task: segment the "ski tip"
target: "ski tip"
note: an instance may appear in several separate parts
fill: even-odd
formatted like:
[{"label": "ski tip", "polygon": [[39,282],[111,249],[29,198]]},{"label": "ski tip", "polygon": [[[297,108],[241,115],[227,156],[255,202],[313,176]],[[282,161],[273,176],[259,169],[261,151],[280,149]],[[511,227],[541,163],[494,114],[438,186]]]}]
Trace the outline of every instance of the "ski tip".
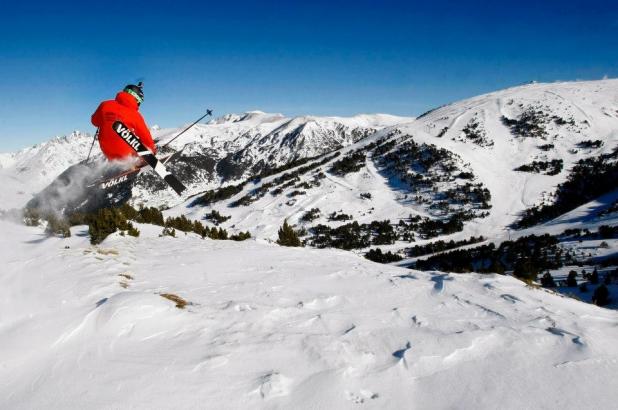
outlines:
[{"label": "ski tip", "polygon": [[181,197],[182,193],[186,190],[186,187],[175,177],[171,174],[164,176],[164,179],[173,190]]}]

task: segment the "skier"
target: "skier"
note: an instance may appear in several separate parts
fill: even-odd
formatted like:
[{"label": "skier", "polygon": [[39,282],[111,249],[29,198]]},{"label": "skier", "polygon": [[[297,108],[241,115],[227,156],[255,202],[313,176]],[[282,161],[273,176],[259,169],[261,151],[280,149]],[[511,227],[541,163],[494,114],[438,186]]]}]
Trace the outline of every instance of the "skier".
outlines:
[{"label": "skier", "polygon": [[91,119],[92,124],[99,129],[98,133],[98,137],[101,150],[108,160],[119,160],[137,156],[136,151],[124,141],[112,127],[115,122],[120,121],[130,129],[139,139],[143,145],[149,148],[152,152],[156,154],[156,147],[149,130],[142,116],[138,110],[144,98],[142,81],[136,85],[128,85],[120,92],[116,95],[115,99],[102,102],[92,116]]}]

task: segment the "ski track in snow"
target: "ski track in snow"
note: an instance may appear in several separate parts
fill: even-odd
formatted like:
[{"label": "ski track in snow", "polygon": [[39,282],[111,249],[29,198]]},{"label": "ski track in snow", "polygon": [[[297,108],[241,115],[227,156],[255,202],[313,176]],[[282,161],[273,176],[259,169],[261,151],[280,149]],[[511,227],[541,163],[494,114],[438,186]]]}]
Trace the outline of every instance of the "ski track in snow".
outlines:
[{"label": "ski track in snow", "polygon": [[[90,246],[83,227],[74,227],[72,239],[43,238],[41,230],[0,222],[3,234],[0,241],[4,269],[0,278],[0,407],[16,409],[37,408],[358,408],[495,408],[496,402],[504,409],[539,408],[610,408],[618,398],[615,375],[618,370],[618,313],[576,301],[544,290],[528,288],[520,281],[504,276],[418,272],[370,262],[344,251],[283,248],[254,241],[242,242],[201,240],[192,234],[158,238],[161,228],[140,224],[140,238],[112,235],[98,247]],[[159,293],[174,293],[190,302],[182,311]],[[21,265],[7,263],[27,254],[29,262]]]},{"label": "ski track in snow", "polygon": [[558,98],[565,102],[570,104],[578,110],[590,123],[592,126],[592,119],[585,110],[580,107],[577,103],[564,97],[558,93],[553,91],[547,90],[545,92]]}]

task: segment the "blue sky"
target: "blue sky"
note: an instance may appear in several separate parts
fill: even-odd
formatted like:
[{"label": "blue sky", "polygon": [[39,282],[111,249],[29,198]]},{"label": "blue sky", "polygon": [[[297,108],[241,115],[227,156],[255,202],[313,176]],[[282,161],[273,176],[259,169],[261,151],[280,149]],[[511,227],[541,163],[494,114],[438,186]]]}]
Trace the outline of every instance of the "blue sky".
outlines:
[{"label": "blue sky", "polygon": [[452,1],[313,1],[309,2],[241,1],[167,1],[129,2],[101,1],[90,3],[55,1],[21,1],[3,5],[0,20],[0,151],[11,151],[75,129],[93,131],[88,119],[100,101],[112,98],[125,84],[144,79],[146,98],[142,111],[148,123],[168,127],[190,122],[210,106],[219,115],[256,109],[287,114],[342,115],[379,112],[413,116],[441,104],[532,80],[547,81],[618,77],[618,2],[604,1]]}]

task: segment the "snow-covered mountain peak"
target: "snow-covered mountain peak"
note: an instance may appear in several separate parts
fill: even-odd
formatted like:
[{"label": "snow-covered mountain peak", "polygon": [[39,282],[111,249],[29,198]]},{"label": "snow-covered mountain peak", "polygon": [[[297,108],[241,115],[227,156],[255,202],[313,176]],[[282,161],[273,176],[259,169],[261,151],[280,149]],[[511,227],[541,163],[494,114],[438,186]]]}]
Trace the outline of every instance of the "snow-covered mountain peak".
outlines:
[{"label": "snow-covered mountain peak", "polygon": [[[67,135],[58,135],[53,137],[49,140],[41,143],[35,144],[15,152],[6,154],[14,159],[14,164],[23,167],[29,166],[32,160],[37,160],[42,161],[40,165],[46,166],[45,160],[49,159],[56,154],[61,154],[76,153],[82,149],[84,145],[92,142],[92,134],[82,132],[76,130]],[[71,157],[68,154],[63,156],[70,162]],[[55,153],[56,150],[64,151]]]},{"label": "snow-covered mountain peak", "polygon": [[266,123],[276,121],[285,118],[282,114],[274,113],[268,113],[257,110],[253,110],[240,114],[230,113],[211,120],[206,124],[211,125],[228,125],[243,122],[253,125],[258,125],[262,123]]},{"label": "snow-covered mountain peak", "polygon": [[[75,131],[65,136],[57,136],[47,141],[27,147],[14,153],[0,154],[0,180],[5,189],[5,194],[3,203],[0,207],[5,209],[24,205],[34,193],[38,192],[69,167],[85,159],[92,144],[92,134]],[[101,153],[96,143],[92,151],[95,156]]]}]

